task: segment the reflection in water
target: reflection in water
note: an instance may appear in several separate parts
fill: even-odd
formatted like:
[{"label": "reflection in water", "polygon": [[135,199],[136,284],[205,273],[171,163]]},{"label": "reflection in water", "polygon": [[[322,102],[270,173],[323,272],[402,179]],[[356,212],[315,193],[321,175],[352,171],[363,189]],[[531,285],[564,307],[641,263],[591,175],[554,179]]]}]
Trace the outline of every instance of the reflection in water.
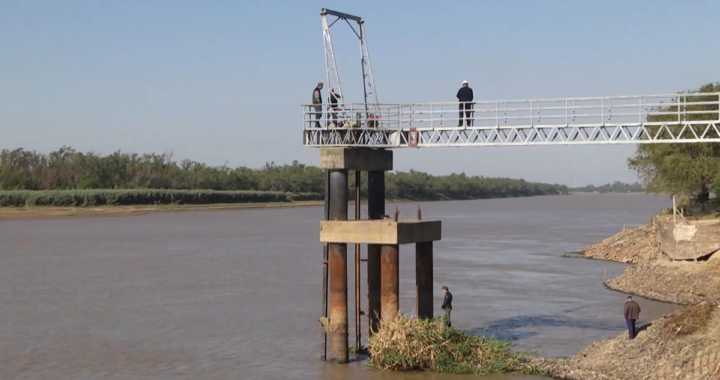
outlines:
[{"label": "reflection in water", "polygon": [[[81,379],[239,379],[248,380],[301,379],[445,380],[464,377],[426,373],[392,373],[370,370],[364,361],[343,365],[330,365],[320,361],[321,255],[317,223],[322,217],[322,207],[297,209],[269,209],[156,214],[126,217],[35,221],[0,222],[0,379],[76,380]],[[667,199],[634,195],[577,195],[559,197],[423,203],[423,218],[443,220],[443,241],[435,243],[435,310],[439,312],[442,285],[448,285],[454,296],[453,325],[461,329],[511,340],[518,350],[534,350],[544,355],[571,355],[594,341],[619,334],[623,327],[623,295],[606,290],[602,285],[605,276],[619,275],[625,265],[559,257],[562,253],[576,250],[629,226],[645,223],[653,212],[666,205]],[[400,250],[400,308],[410,314],[415,304],[414,248],[403,246]],[[639,299],[645,319],[653,319],[670,310],[672,306]],[[414,217],[417,205],[399,204],[402,217]],[[488,379],[526,380],[531,378],[499,376]],[[349,299],[351,317],[354,302],[352,290]],[[361,302],[366,303],[364,283]]]}]

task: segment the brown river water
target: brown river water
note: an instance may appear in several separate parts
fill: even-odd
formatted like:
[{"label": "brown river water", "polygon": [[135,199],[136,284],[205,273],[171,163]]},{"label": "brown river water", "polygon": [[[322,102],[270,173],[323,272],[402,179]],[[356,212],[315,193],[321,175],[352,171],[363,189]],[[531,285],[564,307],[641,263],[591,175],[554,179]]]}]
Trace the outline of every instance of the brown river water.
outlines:
[{"label": "brown river water", "polygon": [[[159,213],[135,216],[46,220],[0,221],[0,379],[228,379],[251,380],[298,379],[450,380],[468,377],[430,373],[395,373],[371,370],[363,360],[344,365],[321,362],[321,330],[317,321],[321,311],[322,251],[318,238],[322,207]],[[603,277],[619,275],[625,265],[560,256],[565,252],[573,251],[609,236],[623,228],[645,224],[657,209],[668,206],[668,198],[640,195],[573,195],[569,196],[422,203],[423,218],[443,220],[443,239],[435,247],[435,307],[438,313],[442,299],[441,286],[446,284],[454,294],[453,324],[456,328],[511,340],[518,350],[531,350],[547,356],[570,356],[597,340],[615,336],[624,330],[623,307],[624,295],[603,288]],[[401,312],[412,313],[414,306],[414,246],[400,246]],[[643,310],[640,322],[659,317],[675,306],[638,298]],[[354,342],[352,268],[350,268],[350,343]],[[399,204],[401,216],[415,216],[416,204]],[[530,380],[540,378],[523,376],[493,376],[486,379]],[[366,303],[366,287],[363,283],[362,302]]]}]

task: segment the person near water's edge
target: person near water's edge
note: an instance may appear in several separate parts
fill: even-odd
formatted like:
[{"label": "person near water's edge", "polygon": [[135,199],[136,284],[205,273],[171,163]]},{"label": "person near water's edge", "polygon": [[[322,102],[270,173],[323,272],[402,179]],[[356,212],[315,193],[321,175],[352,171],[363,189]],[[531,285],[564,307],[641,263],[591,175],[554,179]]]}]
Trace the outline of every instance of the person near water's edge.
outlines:
[{"label": "person near water's edge", "polygon": [[458,127],[463,127],[463,114],[465,117],[465,122],[467,126],[471,126],[471,115],[473,96],[473,91],[468,85],[468,81],[463,81],[462,86],[457,93],[456,98],[457,96],[459,103],[459,116]]},{"label": "person near water's edge", "polygon": [[453,297],[449,290],[447,286],[442,286],[442,290],[445,295],[443,303],[441,308],[444,312],[445,316],[445,321],[447,326],[450,327],[452,326],[451,320],[452,302]]},{"label": "person near water's edge", "polygon": [[316,87],[313,91],[312,100],[313,107],[315,111],[316,120],[315,125],[316,128],[322,128],[319,121],[322,116],[322,100],[321,91],[323,88],[323,83],[319,82]]},{"label": "person near water's edge", "polygon": [[636,322],[639,317],[641,310],[638,303],[633,300],[632,296],[628,296],[624,308],[624,316],[626,320],[629,335],[629,339],[634,339],[636,336]]}]

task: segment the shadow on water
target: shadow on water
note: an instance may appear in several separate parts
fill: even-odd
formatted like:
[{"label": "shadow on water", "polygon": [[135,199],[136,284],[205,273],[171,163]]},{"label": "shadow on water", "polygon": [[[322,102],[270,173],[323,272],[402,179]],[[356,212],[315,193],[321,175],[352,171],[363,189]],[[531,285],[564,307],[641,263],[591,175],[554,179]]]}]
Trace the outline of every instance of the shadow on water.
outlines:
[{"label": "shadow on water", "polygon": [[569,317],[568,314],[588,307],[586,306],[565,310],[561,313],[553,315],[545,314],[536,314],[522,315],[496,320],[484,326],[468,330],[467,332],[476,335],[493,337],[504,341],[513,342],[517,342],[538,335],[539,331],[525,331],[522,329],[531,328],[546,327],[588,329],[604,331],[621,331],[625,329],[626,325],[609,323],[599,320],[585,319]]}]

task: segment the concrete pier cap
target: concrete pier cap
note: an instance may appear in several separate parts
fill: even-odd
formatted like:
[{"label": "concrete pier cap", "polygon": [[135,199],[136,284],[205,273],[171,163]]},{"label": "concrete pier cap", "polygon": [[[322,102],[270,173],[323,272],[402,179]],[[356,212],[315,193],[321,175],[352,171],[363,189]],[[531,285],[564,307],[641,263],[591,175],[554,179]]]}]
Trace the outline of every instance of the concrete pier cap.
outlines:
[{"label": "concrete pier cap", "polygon": [[397,245],[437,241],[441,240],[441,220],[436,220],[351,220],[347,221],[320,221],[320,241],[324,243],[339,242],[347,243],[364,244]]},{"label": "concrete pier cap", "polygon": [[334,170],[371,171],[389,171],[393,170],[393,154],[392,150],[379,150],[367,148],[326,147],[320,149],[320,165],[321,169]]}]

